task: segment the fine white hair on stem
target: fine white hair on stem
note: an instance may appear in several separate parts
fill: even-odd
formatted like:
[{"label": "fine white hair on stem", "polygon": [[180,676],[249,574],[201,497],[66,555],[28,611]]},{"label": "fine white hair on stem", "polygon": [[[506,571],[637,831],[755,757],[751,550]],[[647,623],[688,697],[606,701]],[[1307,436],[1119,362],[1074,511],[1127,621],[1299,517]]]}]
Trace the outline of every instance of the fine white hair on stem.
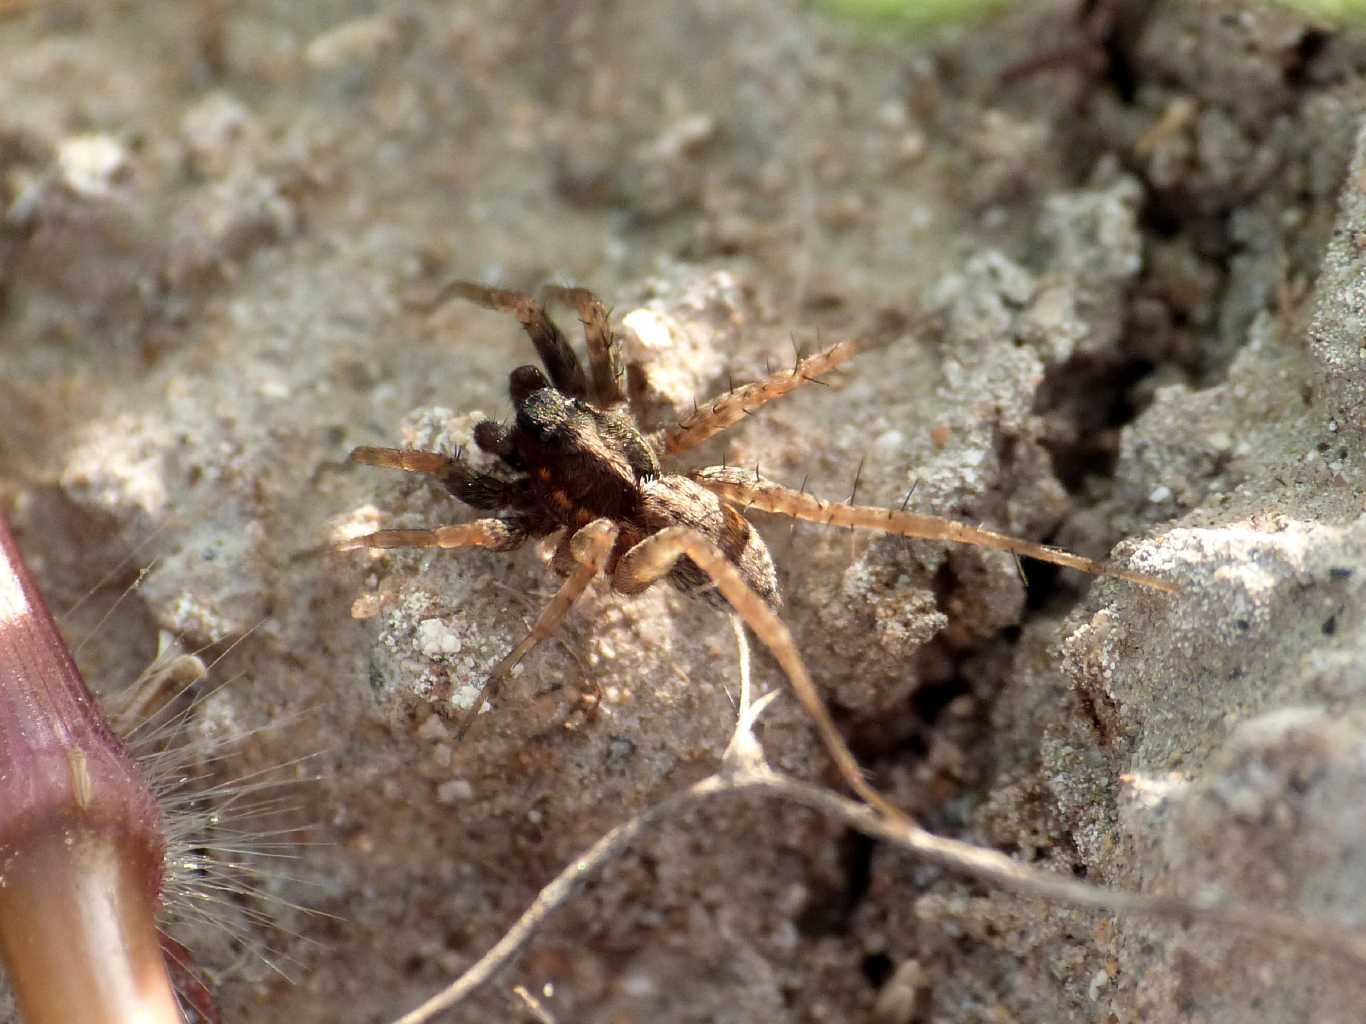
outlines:
[{"label": "fine white hair on stem", "polygon": [[[241,677],[236,675],[208,684],[209,675],[256,631],[259,622],[239,635],[206,664],[207,647],[185,653],[176,637],[163,633],[156,657],[131,685],[105,698],[104,706],[112,725],[126,740],[163,813],[166,841],[163,926],[169,935],[200,927],[225,939],[208,973],[188,960],[178,962],[182,971],[192,974],[252,971],[262,966],[291,982],[290,959],[272,946],[271,933],[309,942],[280,923],[281,911],[317,912],[281,897],[278,883],[311,884],[289,873],[287,864],[298,859],[305,828],[280,824],[298,820],[301,808],[289,791],[309,777],[300,769],[317,755],[307,754],[244,774],[233,770],[234,759],[253,736],[288,728],[302,713],[279,718],[256,730],[231,729],[205,736],[195,723],[220,699],[226,699]],[[192,941],[187,953],[204,953]]]},{"label": "fine white hair on stem", "polygon": [[281,924],[281,911],[318,912],[283,897],[278,891],[280,881],[308,885],[310,881],[289,873],[288,863],[298,859],[306,828],[277,822],[298,821],[300,807],[289,791],[310,778],[299,770],[316,756],[310,753],[244,774],[225,770],[242,746],[256,734],[285,728],[297,715],[255,730],[239,731],[220,738],[187,738],[188,720],[233,683],[232,678],[193,699],[190,705],[154,729],[155,738],[140,753],[166,817],[167,846],[165,896],[169,932],[198,922],[226,937],[238,951],[233,964],[217,965],[236,971],[258,963],[288,981],[294,981],[291,960],[272,944],[271,933],[310,942]]}]

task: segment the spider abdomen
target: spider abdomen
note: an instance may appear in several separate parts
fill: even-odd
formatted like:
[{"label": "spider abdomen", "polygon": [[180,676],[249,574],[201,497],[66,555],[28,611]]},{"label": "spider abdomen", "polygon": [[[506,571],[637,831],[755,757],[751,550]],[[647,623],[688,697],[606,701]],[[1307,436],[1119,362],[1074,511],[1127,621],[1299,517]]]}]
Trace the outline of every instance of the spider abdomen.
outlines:
[{"label": "spider abdomen", "polygon": [[[774,608],[780,607],[782,602],[772,558],[761,536],[737,509],[686,477],[669,474],[644,483],[639,487],[640,501],[639,524],[647,535],[672,526],[683,526],[695,530],[714,543],[737,568],[748,586]],[[710,578],[685,557],[668,577],[680,590],[689,591],[711,584]]]}]

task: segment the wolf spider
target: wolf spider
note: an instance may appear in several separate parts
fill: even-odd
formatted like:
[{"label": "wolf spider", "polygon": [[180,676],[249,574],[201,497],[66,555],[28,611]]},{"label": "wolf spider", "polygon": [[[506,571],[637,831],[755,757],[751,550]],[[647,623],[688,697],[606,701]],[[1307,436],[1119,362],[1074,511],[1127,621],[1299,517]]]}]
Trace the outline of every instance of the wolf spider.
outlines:
[{"label": "wolf spider", "polygon": [[560,532],[551,567],[565,580],[527,635],[492,670],[457,733],[462,737],[488,698],[530,650],[552,635],[593,578],[604,572],[617,593],[636,595],[664,577],[682,591],[700,594],[717,604],[723,598],[778,659],[849,786],[877,807],[885,804],[868,786],[815,691],[790,633],[777,614],[781,601],[775,570],[765,543],[741,511],[752,507],[806,521],[878,530],[908,537],[974,544],[1173,592],[1172,584],[1053,548],[947,519],[892,509],[828,502],[762,478],[756,471],[710,466],[681,475],[663,471],[660,460],[688,451],[762,406],[845,363],[862,347],[858,341],[844,341],[796,361],[795,366],[725,393],[669,427],[646,435],[628,410],[620,346],[602,302],[583,288],[551,288],[546,296],[576,308],[585,331],[590,371],[587,375],[569,343],[538,301],[523,293],[459,281],[445,288],[438,302],[456,295],[490,309],[515,315],[534,344],[546,371],[527,364],[511,371],[509,388],[516,415],[511,427],[487,419],[475,426],[474,443],[500,460],[506,472],[478,472],[456,457],[425,451],[358,446],[350,460],[432,476],[461,502],[496,516],[429,529],[380,531],[346,540],[338,548],[484,548],[501,551]]}]

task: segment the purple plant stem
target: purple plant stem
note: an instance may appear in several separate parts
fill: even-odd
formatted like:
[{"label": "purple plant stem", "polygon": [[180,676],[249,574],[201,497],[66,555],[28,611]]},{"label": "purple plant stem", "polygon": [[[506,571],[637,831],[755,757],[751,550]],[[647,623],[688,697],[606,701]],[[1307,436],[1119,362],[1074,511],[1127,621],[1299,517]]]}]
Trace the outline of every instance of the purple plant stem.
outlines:
[{"label": "purple plant stem", "polygon": [[180,1022],[155,927],[164,870],[165,842],[161,814],[131,755],[105,722],[24,563],[5,520],[0,515],[0,954],[27,1024],[79,1021],[100,1024]]}]

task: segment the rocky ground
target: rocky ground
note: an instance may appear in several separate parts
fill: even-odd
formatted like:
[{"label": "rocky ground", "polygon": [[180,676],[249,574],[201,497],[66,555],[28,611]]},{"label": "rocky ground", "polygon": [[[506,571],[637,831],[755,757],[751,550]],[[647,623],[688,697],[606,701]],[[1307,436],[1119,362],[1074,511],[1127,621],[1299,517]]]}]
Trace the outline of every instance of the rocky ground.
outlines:
[{"label": "rocky ground", "polygon": [[[825,496],[912,507],[1050,541],[1180,583],[1175,597],[973,550],[823,529],[753,514],[778,563],[789,623],[844,732],[879,787],[935,829],[1101,885],[1256,903],[1366,929],[1361,786],[1366,783],[1365,248],[1366,39],[1274,9],[1234,4],[1032,4],[931,42],[833,19],[795,3],[472,0],[464,4],[40,3],[0,2],[0,502],[71,635],[94,688],[117,690],[170,638],[223,657],[190,729],[204,738],[242,737],[217,771],[233,778],[276,767],[304,841],[286,868],[216,911],[238,935],[188,933],[230,1021],[392,1020],[478,958],[562,865],[611,826],[714,768],[731,730],[738,657],[724,616],[664,587],[629,600],[598,587],[458,745],[450,717],[555,590],[545,553],[329,553],[318,548],[361,529],[460,521],[470,514],[424,482],[345,462],[355,444],[458,446],[481,416],[507,416],[506,373],[532,353],[509,318],[429,298],[454,276],[525,288],[581,282],[614,305],[656,424],[825,340],[873,333],[889,342],[713,441],[677,469],[726,461]],[[793,807],[734,798],[675,821],[616,864],[556,921],[517,967],[451,1020],[523,1020],[514,984],[541,993],[558,1021],[1356,1021],[1366,984],[1330,960],[1271,941],[1088,914],[989,892]],[[774,767],[837,784],[795,700],[769,710],[761,736]],[[757,655],[758,683],[784,686],[775,663]]]}]

